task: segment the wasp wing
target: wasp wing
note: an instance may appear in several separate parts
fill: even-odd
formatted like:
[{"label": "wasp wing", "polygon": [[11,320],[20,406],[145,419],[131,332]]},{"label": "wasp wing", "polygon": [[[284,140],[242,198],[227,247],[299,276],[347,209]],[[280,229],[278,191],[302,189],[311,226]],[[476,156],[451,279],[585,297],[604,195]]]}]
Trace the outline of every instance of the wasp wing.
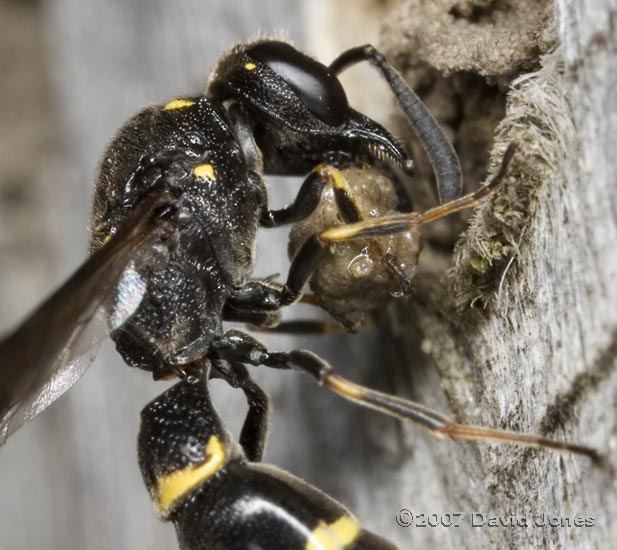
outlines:
[{"label": "wasp wing", "polygon": [[[93,348],[108,330],[119,327],[136,309],[145,292],[145,285],[136,271],[136,264],[147,264],[147,256],[153,245],[163,240],[170,229],[169,218],[173,210],[172,202],[165,193],[151,193],[134,211],[115,235],[78,268],[74,274],[11,333],[0,342],[0,445],[23,424],[41,412],[78,380],[94,358]],[[107,322],[104,306],[114,293],[116,299]]]}]

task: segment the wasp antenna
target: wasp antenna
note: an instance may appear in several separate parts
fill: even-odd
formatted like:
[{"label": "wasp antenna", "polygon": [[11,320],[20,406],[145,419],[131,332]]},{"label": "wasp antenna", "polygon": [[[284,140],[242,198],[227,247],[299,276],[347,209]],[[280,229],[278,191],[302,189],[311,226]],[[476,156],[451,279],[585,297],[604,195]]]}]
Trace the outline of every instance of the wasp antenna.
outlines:
[{"label": "wasp antenna", "polygon": [[[458,157],[451,143],[440,126],[421,100],[399,73],[385,58],[380,52],[370,45],[366,45],[345,51],[330,64],[330,69],[336,73],[341,72],[348,67],[362,61],[367,61],[377,67],[386,81],[428,156],[436,176],[439,199],[444,204],[452,201],[459,197],[462,191],[462,172]],[[410,171],[412,166],[407,166]]]}]

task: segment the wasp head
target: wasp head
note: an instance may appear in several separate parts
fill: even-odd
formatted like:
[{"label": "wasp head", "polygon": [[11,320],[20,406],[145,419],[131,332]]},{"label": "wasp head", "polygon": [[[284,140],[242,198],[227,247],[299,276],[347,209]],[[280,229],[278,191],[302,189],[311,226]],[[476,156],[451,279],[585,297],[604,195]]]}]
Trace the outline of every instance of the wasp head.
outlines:
[{"label": "wasp head", "polygon": [[351,108],[342,85],[333,71],[285,42],[265,40],[238,46],[225,55],[214,72],[209,84],[208,94],[220,100],[238,104],[244,114],[257,143],[263,154],[265,171],[270,173],[293,174],[304,173],[323,161],[339,165],[369,162],[376,157],[389,160],[408,174],[411,170],[411,159],[394,137],[381,125]]}]

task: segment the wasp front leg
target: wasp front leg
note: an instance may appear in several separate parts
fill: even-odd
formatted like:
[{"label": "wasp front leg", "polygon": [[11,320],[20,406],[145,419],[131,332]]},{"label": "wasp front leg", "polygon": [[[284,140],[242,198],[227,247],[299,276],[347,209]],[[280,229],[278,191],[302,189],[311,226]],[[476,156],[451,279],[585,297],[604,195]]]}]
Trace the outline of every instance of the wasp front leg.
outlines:
[{"label": "wasp front leg", "polygon": [[[251,311],[250,316],[260,311],[272,311],[296,301],[301,297],[303,288],[313,275],[329,243],[322,239],[320,233],[316,232],[301,245],[294,255],[286,282],[282,285],[268,281],[250,281],[233,293],[226,306],[231,312]],[[295,200],[288,206],[279,210],[267,210],[262,217],[262,224],[271,227],[303,220],[313,213],[319,204],[326,185],[330,183],[338,217],[344,224],[361,223],[364,219],[364,215],[353,190],[340,170],[330,165],[320,164],[312,171],[303,184]],[[410,283],[407,277],[397,268],[395,259],[390,256],[374,238],[367,241],[371,256],[384,266],[397,287],[405,294],[409,293]],[[320,305],[319,296],[316,303]],[[342,322],[346,321],[340,316]]]},{"label": "wasp front leg", "polygon": [[[333,243],[390,235],[411,231],[422,225],[461,210],[476,205],[478,201],[492,193],[497,186],[503,179],[515,150],[514,145],[510,145],[505,153],[499,170],[489,183],[475,192],[431,209],[423,213],[415,213],[395,214],[356,222],[314,233],[306,239],[294,255],[285,284],[260,281],[250,281],[243,286],[236,289],[228,300],[228,306],[239,310],[258,311],[275,311],[298,300],[301,296],[303,289],[315,271],[327,246]],[[338,200],[342,205],[341,211],[345,211],[345,215],[353,217],[355,206],[346,194],[345,187],[339,182]],[[305,184],[309,187],[316,185],[307,181]],[[291,210],[297,202],[296,200],[287,210]]]},{"label": "wasp front leg", "polygon": [[333,242],[351,240],[388,235],[412,230],[420,226],[444,217],[464,209],[474,206],[482,199],[492,193],[505,177],[510,162],[515,152],[515,144],[510,144],[506,150],[499,169],[488,184],[474,192],[421,213],[414,213],[396,214],[359,222],[338,227],[322,232],[319,237],[322,241]]}]

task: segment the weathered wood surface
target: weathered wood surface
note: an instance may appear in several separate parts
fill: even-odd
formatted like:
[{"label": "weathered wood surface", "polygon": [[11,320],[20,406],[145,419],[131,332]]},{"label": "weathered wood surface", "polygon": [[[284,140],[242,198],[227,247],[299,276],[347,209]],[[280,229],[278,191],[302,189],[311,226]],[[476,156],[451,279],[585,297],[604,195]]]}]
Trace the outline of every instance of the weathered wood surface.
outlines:
[{"label": "weathered wood surface", "polygon": [[[419,346],[433,359],[445,405],[459,421],[548,434],[553,437],[583,442],[607,453],[614,467],[617,389],[617,295],[614,284],[617,262],[614,246],[617,238],[617,174],[613,161],[617,104],[614,96],[617,40],[612,23],[617,9],[615,2],[562,2],[557,3],[556,26],[561,47],[541,60],[540,69],[517,80],[506,102],[505,120],[499,125],[495,139],[497,160],[506,144],[514,140],[520,146],[509,176],[495,198],[478,208],[466,237],[459,243],[444,287],[430,278],[418,279],[418,298],[407,311],[400,307],[395,324],[405,357],[416,358]],[[409,538],[422,546],[435,539],[442,548],[606,548],[616,537],[617,494],[614,477],[578,457],[485,444],[455,446],[448,442],[428,448],[442,491],[415,499],[410,477],[406,500],[421,512],[464,511],[468,522],[460,529],[413,530]],[[527,518],[528,526],[470,528],[472,512],[507,519]],[[518,21],[513,3],[467,2],[483,6],[482,16],[487,23],[492,10],[510,10],[510,21]],[[425,404],[434,404],[435,382],[425,383],[421,374],[414,388]],[[558,523],[553,527],[536,527],[533,518],[544,514]],[[420,346],[408,341],[405,331],[418,326]],[[593,519],[593,527],[572,526],[576,517]],[[458,38],[455,31],[446,39],[455,49]],[[458,19],[460,29],[475,23]],[[445,0],[439,4],[464,4]],[[467,42],[471,52],[476,43]]]},{"label": "weathered wood surface", "polygon": [[[370,333],[355,337],[301,338],[268,338],[274,348],[308,347],[326,356],[346,375],[367,384],[415,397],[462,420],[533,431],[545,428],[553,435],[614,449],[617,382],[615,375],[616,287],[617,179],[611,159],[615,146],[615,38],[613,26],[617,3],[559,0],[558,26],[565,61],[564,92],[556,103],[572,110],[560,114],[558,154],[541,166],[546,181],[534,188],[518,249],[490,307],[454,313],[453,284],[418,281],[418,300],[411,311],[398,309],[388,336]],[[268,460],[305,477],[347,504],[370,528],[408,548],[607,548],[617,537],[613,520],[617,507],[613,481],[580,458],[494,446],[436,442],[422,432],[353,408],[293,374],[259,376],[275,401]],[[376,40],[374,20],[397,3],[364,1],[360,10],[373,25],[343,18],[354,2],[315,2],[303,15],[285,1],[223,3],[111,1],[93,4],[76,0],[45,2],[41,31],[47,40],[47,63],[54,90],[58,154],[44,165],[42,202],[34,217],[47,223],[46,248],[58,243],[55,266],[33,277],[21,305],[25,310],[84,257],[92,178],[101,151],[114,130],[141,105],[202,88],[207,72],[223,48],[262,29],[284,29],[302,46],[302,24],[310,24],[310,45],[326,60],[344,46]],[[155,520],[136,465],[135,442],[139,409],[163,388],[139,373],[126,370],[113,350],[105,348],[84,379],[50,410],[14,436],[0,452],[0,548],[18,550],[36,548],[176,548],[173,528]],[[497,516],[547,513],[551,517],[592,517],[593,528],[471,528],[473,512]],[[401,528],[394,520],[400,507],[423,513],[464,512],[462,528]],[[270,233],[260,242],[258,276],[286,270],[285,231]],[[243,405],[239,396],[224,395],[221,412],[236,428]],[[276,204],[290,199],[296,186],[275,180],[270,187]],[[475,223],[479,231],[494,210],[492,204],[482,209]],[[517,178],[510,178],[500,208],[516,193]],[[386,343],[397,367],[389,370],[383,356]],[[536,129],[540,138],[550,141],[555,132]],[[3,327],[16,315],[3,310]],[[467,244],[463,243],[459,256],[463,270]],[[533,165],[535,150],[524,157]]]}]

